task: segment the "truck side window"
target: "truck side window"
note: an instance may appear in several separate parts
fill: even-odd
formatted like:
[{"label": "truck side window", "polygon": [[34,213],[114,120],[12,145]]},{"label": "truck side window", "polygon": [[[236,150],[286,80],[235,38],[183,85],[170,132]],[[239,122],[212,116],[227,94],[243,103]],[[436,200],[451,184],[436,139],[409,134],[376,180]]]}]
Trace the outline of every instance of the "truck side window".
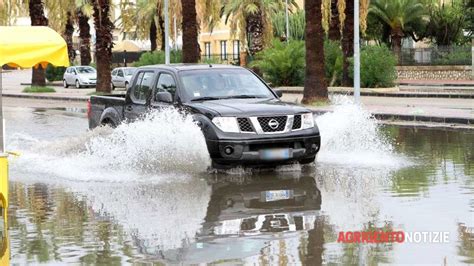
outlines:
[{"label": "truck side window", "polygon": [[153,81],[154,73],[152,72],[145,72],[143,75],[140,86],[138,88],[138,93],[136,99],[137,100],[140,102],[146,102],[146,99],[151,89]]},{"label": "truck side window", "polygon": [[133,95],[134,99],[138,101],[140,97],[140,89],[143,78],[144,72],[140,72],[142,73],[139,73],[135,84],[133,90]]},{"label": "truck side window", "polygon": [[157,85],[157,92],[168,92],[172,94],[174,98],[174,96],[176,91],[176,83],[172,75],[171,74],[163,73],[161,75],[160,73],[159,79]]}]

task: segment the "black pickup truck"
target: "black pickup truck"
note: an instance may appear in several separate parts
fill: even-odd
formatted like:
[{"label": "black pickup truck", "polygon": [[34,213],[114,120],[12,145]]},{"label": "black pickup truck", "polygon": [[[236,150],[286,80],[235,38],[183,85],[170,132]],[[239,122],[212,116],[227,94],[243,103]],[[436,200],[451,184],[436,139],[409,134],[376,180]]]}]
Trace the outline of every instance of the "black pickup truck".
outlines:
[{"label": "black pickup truck", "polygon": [[114,127],[125,121],[133,121],[152,108],[161,109],[165,107],[178,108],[192,115],[196,122],[202,129],[214,167],[224,167],[240,165],[252,166],[267,166],[297,162],[304,164],[313,162],[320,147],[320,134],[311,111],[301,106],[280,101],[281,92],[272,90],[260,77],[245,68],[223,65],[183,65],[157,65],[138,68],[125,95],[121,96],[91,96],[88,106],[89,128],[105,125]]}]

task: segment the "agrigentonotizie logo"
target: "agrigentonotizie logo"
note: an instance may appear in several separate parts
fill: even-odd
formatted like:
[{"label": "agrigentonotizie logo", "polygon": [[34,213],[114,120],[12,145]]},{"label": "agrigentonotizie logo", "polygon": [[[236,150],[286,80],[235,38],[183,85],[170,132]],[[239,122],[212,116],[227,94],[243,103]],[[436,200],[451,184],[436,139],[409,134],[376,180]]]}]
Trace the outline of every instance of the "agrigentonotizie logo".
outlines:
[{"label": "agrigentonotizie logo", "polygon": [[340,243],[449,243],[449,232],[429,232],[415,232],[393,231],[345,231],[347,232],[340,231],[338,237],[337,242]]}]

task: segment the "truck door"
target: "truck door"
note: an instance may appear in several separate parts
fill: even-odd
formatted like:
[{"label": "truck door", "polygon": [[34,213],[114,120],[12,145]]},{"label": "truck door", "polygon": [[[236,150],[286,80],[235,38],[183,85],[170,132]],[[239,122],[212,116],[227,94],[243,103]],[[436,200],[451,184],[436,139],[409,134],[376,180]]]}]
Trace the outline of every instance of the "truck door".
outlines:
[{"label": "truck door", "polygon": [[[156,87],[154,91],[154,95],[152,101],[152,106],[155,108],[159,108],[168,107],[173,104],[175,99],[177,86],[176,83],[174,76],[170,73],[164,72],[160,72],[159,75]],[[172,102],[165,102],[159,99],[157,95],[159,94],[157,93],[164,93],[162,92],[166,92],[170,94],[171,94],[171,96]]]},{"label": "truck door", "polygon": [[147,71],[145,70],[138,73],[136,81],[131,89],[129,93],[129,101],[125,105],[124,114],[125,118],[132,121],[138,118],[144,114],[147,110],[147,97],[150,97],[150,93],[152,92],[152,87],[154,83],[155,75],[154,71]]}]

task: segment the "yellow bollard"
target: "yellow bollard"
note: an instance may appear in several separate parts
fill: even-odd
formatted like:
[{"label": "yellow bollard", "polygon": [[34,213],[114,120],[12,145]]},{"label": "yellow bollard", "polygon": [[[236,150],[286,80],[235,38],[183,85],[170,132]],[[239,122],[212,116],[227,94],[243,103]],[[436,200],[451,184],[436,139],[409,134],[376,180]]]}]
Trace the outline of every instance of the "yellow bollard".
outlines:
[{"label": "yellow bollard", "polygon": [[10,252],[9,248],[8,227],[7,219],[8,199],[8,192],[9,188],[8,181],[8,154],[1,154],[0,157],[0,211],[1,209],[0,215],[2,216],[3,228],[0,223],[0,238],[0,266],[6,265],[10,265]]}]

